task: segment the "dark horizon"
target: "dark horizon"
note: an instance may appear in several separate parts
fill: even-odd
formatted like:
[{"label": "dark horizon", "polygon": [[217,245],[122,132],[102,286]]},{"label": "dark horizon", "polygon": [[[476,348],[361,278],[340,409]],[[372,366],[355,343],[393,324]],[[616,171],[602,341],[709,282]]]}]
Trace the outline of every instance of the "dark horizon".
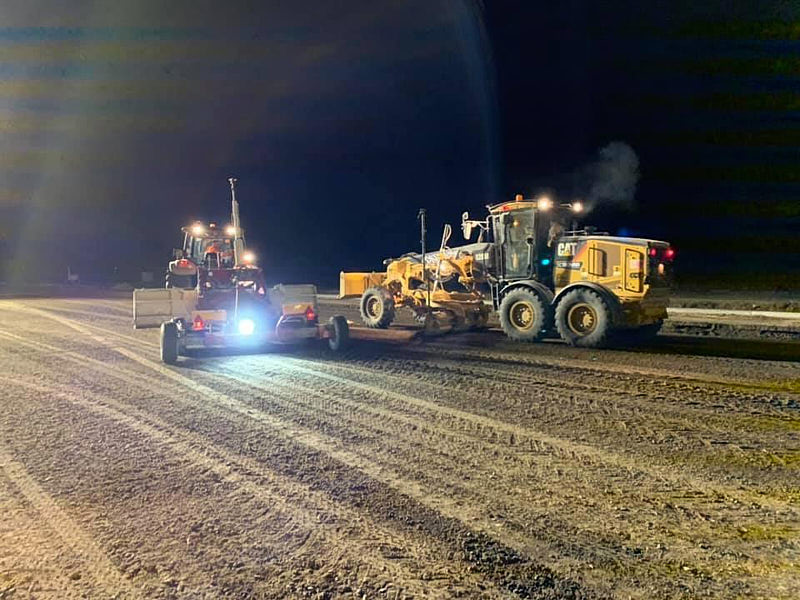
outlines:
[{"label": "dark horizon", "polygon": [[796,163],[800,135],[796,118],[798,10],[775,0],[732,9],[727,3],[596,3],[578,0],[544,8],[525,2],[442,2],[377,2],[346,12],[318,2],[276,3],[231,2],[222,13],[212,3],[122,4],[111,10],[80,3],[31,2],[5,5],[0,33],[0,115],[3,122],[0,200],[0,243],[8,281],[60,279],[69,264],[84,277],[127,279],[142,270],[164,269],[182,225],[194,219],[225,222],[229,204],[228,176],[236,176],[247,238],[270,279],[334,284],[340,270],[376,270],[383,259],[418,248],[417,209],[428,208],[430,242],[437,245],[443,223],[457,224],[464,209],[477,216],[487,204],[548,189],[567,201],[576,191],[574,175],[611,141],[628,143],[638,155],[640,176],[633,206],[601,205],[584,221],[609,232],[669,240],[678,250],[678,281],[796,288],[800,279],[800,175]]}]

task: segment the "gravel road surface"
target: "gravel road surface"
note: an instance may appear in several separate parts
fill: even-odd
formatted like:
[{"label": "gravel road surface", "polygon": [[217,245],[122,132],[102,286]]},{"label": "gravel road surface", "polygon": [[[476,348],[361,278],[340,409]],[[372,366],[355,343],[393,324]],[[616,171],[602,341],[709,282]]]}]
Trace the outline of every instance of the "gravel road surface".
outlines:
[{"label": "gravel road surface", "polygon": [[[173,368],[158,361],[157,330],[132,330],[129,300],[84,298],[0,300],[0,380],[4,390],[0,424],[0,599],[57,598],[746,598],[800,598],[800,343],[662,336],[647,347],[582,351],[554,341],[527,346],[510,342],[495,331],[453,335],[405,345],[359,343],[337,358],[317,346],[251,355],[208,355],[184,358]],[[353,317],[353,306],[323,305],[323,316],[336,309]]]}]

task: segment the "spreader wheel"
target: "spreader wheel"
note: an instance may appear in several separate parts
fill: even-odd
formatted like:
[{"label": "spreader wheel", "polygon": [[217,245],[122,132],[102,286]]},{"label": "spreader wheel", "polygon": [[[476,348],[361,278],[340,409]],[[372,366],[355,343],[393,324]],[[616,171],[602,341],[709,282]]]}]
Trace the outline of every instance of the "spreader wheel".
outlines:
[{"label": "spreader wheel", "polygon": [[178,328],[175,322],[170,321],[162,323],[160,330],[160,346],[161,360],[166,364],[173,365],[177,363],[178,355]]},{"label": "spreader wheel", "polygon": [[328,339],[328,344],[331,351],[338,352],[347,348],[350,344],[349,327],[347,320],[341,314],[330,318],[328,325],[330,336]]}]

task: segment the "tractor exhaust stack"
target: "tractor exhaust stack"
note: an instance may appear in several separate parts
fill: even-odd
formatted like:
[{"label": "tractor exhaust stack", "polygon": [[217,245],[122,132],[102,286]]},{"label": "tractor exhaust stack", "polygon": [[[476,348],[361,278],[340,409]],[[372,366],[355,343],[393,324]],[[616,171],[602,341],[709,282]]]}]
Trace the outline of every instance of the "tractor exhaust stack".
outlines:
[{"label": "tractor exhaust stack", "polygon": [[234,257],[234,265],[238,267],[241,263],[244,250],[243,239],[243,234],[240,223],[239,209],[239,205],[235,195],[235,190],[236,178],[232,177],[228,179],[231,188],[232,224],[235,230],[233,245]]}]

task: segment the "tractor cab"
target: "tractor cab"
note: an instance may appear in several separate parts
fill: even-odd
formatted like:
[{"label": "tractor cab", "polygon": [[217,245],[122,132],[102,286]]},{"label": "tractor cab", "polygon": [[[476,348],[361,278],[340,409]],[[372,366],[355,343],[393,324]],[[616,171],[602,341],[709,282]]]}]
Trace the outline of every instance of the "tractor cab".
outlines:
[{"label": "tractor cab", "polygon": [[[208,228],[199,221],[189,226],[183,227],[184,239],[183,247],[177,250],[176,254],[180,254],[182,258],[186,258],[198,266],[204,265],[208,268],[231,268],[234,264],[234,253],[232,237],[232,231],[223,231],[218,229],[214,223],[209,224]],[[230,229],[229,225],[226,230]]]},{"label": "tractor cab", "polygon": [[236,265],[234,250],[235,246],[234,235],[236,229],[229,225],[222,229],[211,223],[206,226],[200,222],[196,222],[181,229],[184,235],[182,247],[174,249],[174,260],[169,263],[166,279],[166,287],[193,288],[200,284],[201,291],[206,287],[233,287],[232,270]]}]

